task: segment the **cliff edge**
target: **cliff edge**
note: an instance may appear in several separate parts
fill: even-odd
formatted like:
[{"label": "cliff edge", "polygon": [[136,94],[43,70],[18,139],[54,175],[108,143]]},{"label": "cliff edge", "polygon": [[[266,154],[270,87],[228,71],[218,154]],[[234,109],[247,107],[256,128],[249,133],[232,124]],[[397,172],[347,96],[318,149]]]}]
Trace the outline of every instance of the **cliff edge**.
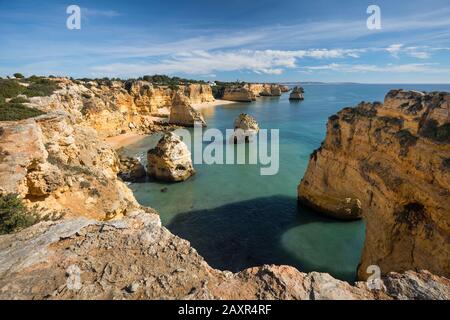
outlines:
[{"label": "cliff edge", "polygon": [[354,108],[346,108],[329,118],[326,137],[321,147],[312,154],[307,170],[298,188],[299,201],[331,216],[343,219],[355,219],[363,217],[367,223],[365,244],[358,272],[359,279],[367,279],[366,269],[370,264],[379,266],[383,274],[392,271],[418,270],[425,269],[442,276],[450,277],[449,259],[450,255],[449,235],[450,231],[450,94],[441,92],[430,93],[411,91],[393,90],[386,95],[384,103],[362,103]]}]

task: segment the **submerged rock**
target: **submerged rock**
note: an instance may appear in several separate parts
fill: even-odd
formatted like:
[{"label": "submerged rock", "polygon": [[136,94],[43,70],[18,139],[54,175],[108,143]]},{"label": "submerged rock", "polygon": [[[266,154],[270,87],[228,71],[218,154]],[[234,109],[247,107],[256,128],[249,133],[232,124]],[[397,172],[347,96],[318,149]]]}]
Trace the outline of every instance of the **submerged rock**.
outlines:
[{"label": "submerged rock", "polygon": [[170,124],[174,124],[184,126],[189,126],[200,125],[204,127],[207,125],[201,113],[193,108],[190,103],[188,98],[182,94],[177,93],[173,100],[173,104],[170,111],[169,122]]},{"label": "submerged rock", "polygon": [[191,158],[191,154],[186,145],[175,133],[166,133],[159,141],[156,147],[148,151],[147,157],[148,161],[148,175],[149,175],[159,180],[176,182],[185,180],[195,174]]},{"label": "submerged rock", "polygon": [[234,143],[249,142],[259,131],[259,126],[256,120],[251,116],[242,112],[235,120],[234,125],[234,132],[233,139]]},{"label": "submerged rock", "polygon": [[298,86],[294,87],[291,93],[290,92],[289,100],[304,100],[304,89],[301,87]]}]

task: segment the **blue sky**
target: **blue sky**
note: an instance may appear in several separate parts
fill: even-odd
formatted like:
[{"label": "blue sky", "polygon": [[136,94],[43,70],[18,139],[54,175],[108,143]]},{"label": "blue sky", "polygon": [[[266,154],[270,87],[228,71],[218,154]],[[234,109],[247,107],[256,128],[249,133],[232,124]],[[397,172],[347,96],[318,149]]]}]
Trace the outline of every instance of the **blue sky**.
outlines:
[{"label": "blue sky", "polygon": [[[372,1],[359,0],[339,1],[323,0],[305,1],[295,0],[223,1],[205,0],[163,1],[64,1],[0,0],[0,77],[19,71],[27,75],[64,75],[76,77],[136,77],[146,74],[166,74],[207,80],[282,81],[345,81],[375,83],[450,83],[450,2],[446,0]],[[66,8],[73,4],[81,6],[81,30],[66,29]],[[367,7],[373,3],[381,8],[381,30],[369,30],[366,25]]]}]

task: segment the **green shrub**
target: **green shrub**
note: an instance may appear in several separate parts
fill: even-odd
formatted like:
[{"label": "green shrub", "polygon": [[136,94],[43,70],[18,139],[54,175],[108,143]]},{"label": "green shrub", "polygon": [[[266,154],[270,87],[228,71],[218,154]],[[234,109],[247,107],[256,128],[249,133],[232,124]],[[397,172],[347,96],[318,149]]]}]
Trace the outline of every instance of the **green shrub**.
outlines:
[{"label": "green shrub", "polygon": [[29,101],[28,99],[21,97],[17,97],[12,99],[8,102],[11,103],[28,103]]},{"label": "green shrub", "polygon": [[22,93],[25,91],[26,87],[20,85],[18,81],[10,79],[3,79],[5,80],[0,80],[0,96],[4,98],[13,98]]},{"label": "green shrub", "polygon": [[6,195],[0,195],[0,234],[7,234],[15,232],[28,227],[38,222],[38,219],[35,213],[29,210],[23,203],[17,194],[10,194]]},{"label": "green shrub", "polygon": [[43,96],[47,96],[52,95],[54,91],[58,89],[58,84],[53,81],[46,79],[40,78],[35,79],[31,80],[31,84],[25,89],[24,94],[28,97]]},{"label": "green shrub", "polygon": [[21,120],[29,118],[38,116],[44,114],[44,112],[34,108],[27,107],[20,103],[7,103],[0,105],[0,121],[10,121]]},{"label": "green shrub", "polygon": [[18,79],[21,79],[25,77],[20,73],[14,73],[13,76]]}]

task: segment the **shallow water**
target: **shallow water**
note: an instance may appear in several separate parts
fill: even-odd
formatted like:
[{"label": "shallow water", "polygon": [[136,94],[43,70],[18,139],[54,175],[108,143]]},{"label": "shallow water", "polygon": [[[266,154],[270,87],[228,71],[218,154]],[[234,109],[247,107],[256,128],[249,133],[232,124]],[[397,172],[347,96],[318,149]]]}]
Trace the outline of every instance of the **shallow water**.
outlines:
[{"label": "shallow water", "polygon": [[[240,103],[210,108],[202,110],[209,128],[218,128],[223,132],[228,128],[232,128],[234,119],[242,112],[249,113],[257,119],[261,128],[278,128],[280,132],[279,154],[280,166],[278,174],[273,176],[260,176],[260,166],[250,165],[196,165],[197,174],[186,182],[174,184],[149,181],[130,185],[136,197],[141,204],[155,208],[160,212],[162,221],[173,233],[190,241],[211,266],[219,269],[235,271],[264,264],[286,264],[294,266],[303,272],[313,271],[328,272],[338,278],[349,281],[354,280],[364,240],[364,221],[341,222],[323,217],[306,208],[297,205],[297,186],[306,169],[311,152],[319,146],[325,135],[327,118],[346,106],[353,106],[361,101],[382,101],[389,89],[398,88],[433,91],[438,90],[450,91],[450,85],[375,85],[341,84],[337,85],[305,85],[305,102],[289,102],[288,96],[259,98],[254,103]],[[159,136],[151,136],[127,147],[127,154],[140,156],[145,163],[145,152],[157,143]],[[166,186],[168,191],[160,192]],[[227,148],[234,147],[226,144]]]}]

